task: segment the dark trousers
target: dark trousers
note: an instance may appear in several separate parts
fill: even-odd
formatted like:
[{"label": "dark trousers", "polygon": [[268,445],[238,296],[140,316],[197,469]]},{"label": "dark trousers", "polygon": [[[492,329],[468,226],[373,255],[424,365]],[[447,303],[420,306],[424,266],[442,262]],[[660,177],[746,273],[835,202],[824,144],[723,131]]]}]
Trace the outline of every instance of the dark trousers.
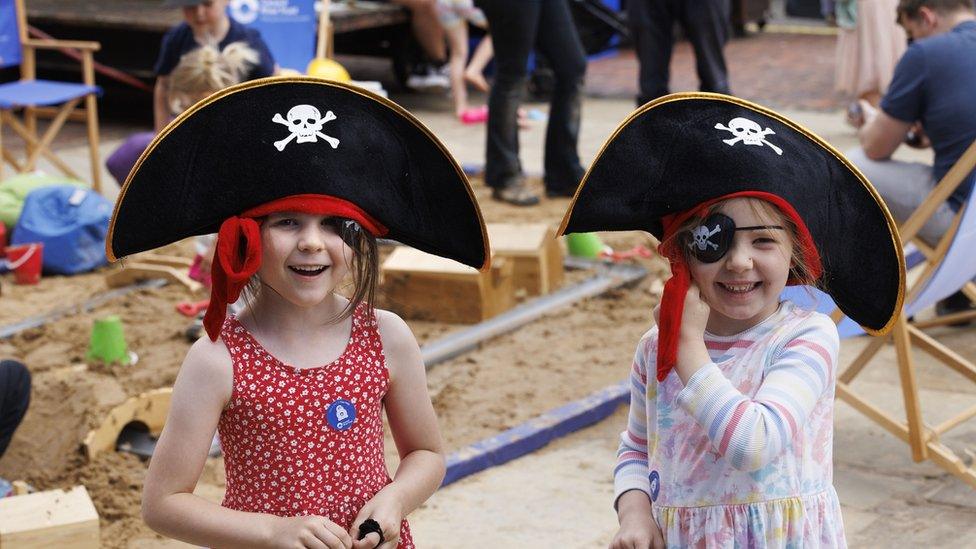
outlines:
[{"label": "dark trousers", "polygon": [[0,457],[5,452],[16,429],[26,413],[30,400],[31,380],[30,373],[24,365],[12,360],[1,360],[0,365]]},{"label": "dark trousers", "polygon": [[545,141],[544,165],[546,189],[557,191],[575,189],[583,175],[577,151],[580,120],[581,93],[586,66],[585,54],[569,9],[568,0],[483,0],[477,3],[485,11],[495,51],[496,76],[490,91],[487,133],[485,179],[490,187],[503,187],[518,180],[522,173],[519,156],[518,113],[528,79],[527,62],[533,48],[545,56],[554,71],[555,83],[552,95]]},{"label": "dark trousers", "polygon": [[729,35],[730,0],[630,0],[628,4],[628,14],[640,67],[638,105],[669,93],[669,74],[673,43],[673,27],[676,20],[680,23],[695,52],[696,65],[701,91],[729,93],[728,77],[723,49]]}]

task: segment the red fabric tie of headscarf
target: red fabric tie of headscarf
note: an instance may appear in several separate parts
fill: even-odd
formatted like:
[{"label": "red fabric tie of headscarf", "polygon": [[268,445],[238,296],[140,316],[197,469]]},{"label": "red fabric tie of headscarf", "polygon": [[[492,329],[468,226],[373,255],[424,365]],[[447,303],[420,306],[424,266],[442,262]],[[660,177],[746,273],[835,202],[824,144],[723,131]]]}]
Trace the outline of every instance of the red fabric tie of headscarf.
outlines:
[{"label": "red fabric tie of headscarf", "polygon": [[[668,258],[673,276],[665,283],[659,311],[659,333],[657,355],[657,381],[662,382],[676,365],[680,328],[682,321],[685,298],[691,282],[691,273],[674,232],[692,217],[703,218],[708,208],[717,202],[737,198],[757,198],[773,204],[785,215],[792,220],[798,229],[802,255],[813,279],[819,279],[823,269],[820,258],[809,231],[797,212],[788,202],[774,194],[758,191],[741,191],[712,199],[702,203],[691,209],[663,217],[662,222],[664,231],[659,251],[661,255]],[[795,284],[801,282],[790,279],[787,284]]]},{"label": "red fabric tie of headscarf", "polygon": [[212,342],[217,340],[226,315],[226,306],[237,301],[241,292],[251,278],[259,269],[262,257],[261,250],[260,227],[256,219],[278,212],[295,212],[316,215],[329,215],[354,220],[374,236],[381,237],[389,232],[387,228],[353,203],[332,196],[307,194],[290,196],[263,204],[224,221],[218,232],[215,255],[211,269],[212,286],[210,300],[203,322],[206,331]]}]

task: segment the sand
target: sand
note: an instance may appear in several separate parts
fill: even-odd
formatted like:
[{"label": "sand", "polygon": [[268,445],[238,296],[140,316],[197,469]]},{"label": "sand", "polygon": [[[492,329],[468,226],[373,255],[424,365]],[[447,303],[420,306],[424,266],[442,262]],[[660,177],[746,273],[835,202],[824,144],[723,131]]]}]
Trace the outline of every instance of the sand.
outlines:
[{"label": "sand", "polygon": [[[158,547],[164,542],[139,519],[139,508],[146,463],[133,455],[108,451],[89,463],[79,450],[86,432],[100,424],[109,409],[144,391],[172,385],[189,344],[182,335],[190,320],[175,311],[178,301],[202,299],[181,286],[171,284],[161,288],[139,290],[107,302],[90,311],[73,314],[0,341],[0,356],[23,360],[35,376],[31,408],[0,463],[0,477],[25,480],[39,490],[85,484],[100,515],[103,547]],[[633,287],[619,290],[569,306],[430,370],[429,388],[449,452],[521,423],[544,412],[625,378],[636,342],[650,322],[650,310],[658,300],[661,274],[667,270],[660,259],[641,260],[653,274]],[[102,278],[115,266],[72,277],[48,276],[37,286],[14,286],[11,275],[0,277],[3,290],[0,327],[84,301],[108,290]],[[85,357],[93,319],[117,313],[123,322],[127,343],[140,357],[134,366],[87,365]],[[476,183],[476,194],[487,222],[559,222],[569,200],[547,200],[536,208],[516,208],[490,201],[486,187]],[[196,492],[218,502],[223,492],[222,460],[210,458]],[[421,345],[467,326],[408,320]],[[605,241],[620,250],[639,244],[649,244],[646,235],[635,233],[605,235]],[[165,248],[165,253],[190,257],[194,251],[189,241]],[[575,283],[595,274],[587,271],[568,271],[566,284]],[[396,463],[395,449],[388,439],[387,452],[391,465]],[[395,305],[386,302],[381,291],[380,306]]]}]

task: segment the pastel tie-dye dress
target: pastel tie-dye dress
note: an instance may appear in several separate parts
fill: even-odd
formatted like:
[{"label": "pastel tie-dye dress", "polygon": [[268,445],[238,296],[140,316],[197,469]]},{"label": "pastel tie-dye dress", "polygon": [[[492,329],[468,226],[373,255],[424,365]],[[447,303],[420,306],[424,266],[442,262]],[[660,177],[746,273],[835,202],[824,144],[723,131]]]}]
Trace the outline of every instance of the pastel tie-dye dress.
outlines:
[{"label": "pastel tie-dye dress", "polygon": [[652,501],[653,514],[669,547],[758,547],[795,548],[846,547],[839,501],[832,484],[832,418],[839,339],[834,324],[827,316],[798,308],[784,301],[773,315],[746,331],[728,338],[705,333],[705,342],[712,362],[695,373],[685,386],[674,371],[660,384],[654,375],[658,334],[655,326],[639,342],[631,374],[632,388],[628,429],[622,433],[614,475],[616,497],[633,488],[645,492]]}]

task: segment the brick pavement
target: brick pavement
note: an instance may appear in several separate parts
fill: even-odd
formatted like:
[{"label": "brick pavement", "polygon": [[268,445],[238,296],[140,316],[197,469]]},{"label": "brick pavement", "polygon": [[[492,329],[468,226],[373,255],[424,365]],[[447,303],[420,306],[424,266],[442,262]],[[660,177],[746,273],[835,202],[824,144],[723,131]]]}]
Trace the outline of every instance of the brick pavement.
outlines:
[{"label": "brick pavement", "polygon": [[[732,90],[735,95],[775,108],[820,111],[841,109],[846,102],[843,96],[833,91],[836,37],[828,35],[773,33],[756,33],[744,38],[732,40],[725,49]],[[587,66],[586,93],[592,97],[633,98],[637,92],[637,61],[633,50],[622,50],[615,55],[592,61]],[[694,66],[694,55],[689,42],[681,41],[676,44],[671,63],[671,91],[693,91],[699,88]]]}]

